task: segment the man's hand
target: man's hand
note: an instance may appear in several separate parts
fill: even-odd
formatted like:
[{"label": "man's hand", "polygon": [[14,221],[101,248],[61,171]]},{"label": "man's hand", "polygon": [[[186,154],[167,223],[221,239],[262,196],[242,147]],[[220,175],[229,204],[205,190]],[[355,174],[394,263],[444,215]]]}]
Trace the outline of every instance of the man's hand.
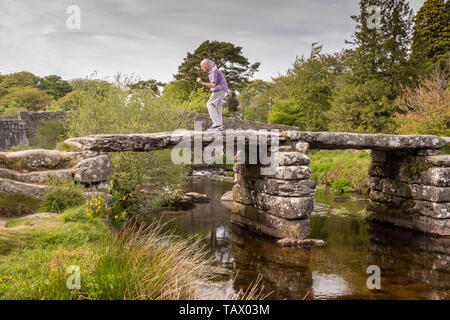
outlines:
[{"label": "man's hand", "polygon": [[197,78],[197,83],[201,84],[202,81],[201,78]]}]

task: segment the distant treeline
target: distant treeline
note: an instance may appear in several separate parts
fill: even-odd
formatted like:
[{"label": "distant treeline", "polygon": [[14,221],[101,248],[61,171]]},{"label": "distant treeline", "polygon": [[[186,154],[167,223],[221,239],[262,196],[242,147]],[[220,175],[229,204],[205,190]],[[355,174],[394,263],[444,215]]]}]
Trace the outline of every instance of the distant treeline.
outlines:
[{"label": "distant treeline", "polygon": [[[187,53],[172,81],[166,84],[153,80],[127,79],[128,92],[147,92],[156,99],[162,99],[167,103],[181,104],[187,100],[198,76],[206,80],[205,74],[200,68],[200,60],[208,58],[223,71],[228,82],[230,91],[225,104],[224,114],[238,116],[245,119],[298,126],[301,130],[324,131],[339,131],[377,133],[433,134],[450,136],[450,100],[448,88],[450,62],[450,2],[442,0],[427,0],[415,16],[406,0],[360,0],[360,13],[350,18],[355,21],[355,30],[348,48],[336,53],[324,54],[320,43],[313,43],[309,57],[297,57],[285,74],[274,78],[270,81],[251,80],[259,68],[260,62],[250,63],[242,53],[242,48],[229,42],[205,41],[192,53]],[[81,106],[84,94],[94,87],[99,99],[116,84],[92,77],[65,81],[55,74],[41,78],[27,72],[0,75],[0,114],[12,114],[22,110],[74,110]],[[190,105],[192,111],[207,112],[206,105],[210,92],[204,88],[198,88]],[[374,21],[373,4],[379,7],[380,16]]]}]

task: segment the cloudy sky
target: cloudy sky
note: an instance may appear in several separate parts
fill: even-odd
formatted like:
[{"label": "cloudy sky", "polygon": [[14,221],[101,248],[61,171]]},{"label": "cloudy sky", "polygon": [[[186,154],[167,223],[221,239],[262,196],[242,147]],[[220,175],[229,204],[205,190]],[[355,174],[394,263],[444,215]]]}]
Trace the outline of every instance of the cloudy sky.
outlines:
[{"label": "cloudy sky", "polygon": [[[243,52],[250,62],[261,61],[260,71],[254,77],[266,80],[286,71],[297,55],[308,55],[312,42],[319,41],[326,52],[338,51],[345,46],[344,40],[349,39],[354,30],[354,24],[350,16],[358,13],[358,0],[209,0],[54,0],[0,0],[0,74],[26,70],[41,76],[55,73],[66,79],[88,76],[97,70],[99,77],[110,77],[118,72],[135,75],[145,80],[150,78],[169,82],[188,51],[192,52],[205,40],[228,41],[243,47]],[[66,11],[71,4],[80,8],[80,29],[69,29],[66,22],[72,15]],[[416,12],[425,1],[420,0],[410,0],[410,5]]]}]

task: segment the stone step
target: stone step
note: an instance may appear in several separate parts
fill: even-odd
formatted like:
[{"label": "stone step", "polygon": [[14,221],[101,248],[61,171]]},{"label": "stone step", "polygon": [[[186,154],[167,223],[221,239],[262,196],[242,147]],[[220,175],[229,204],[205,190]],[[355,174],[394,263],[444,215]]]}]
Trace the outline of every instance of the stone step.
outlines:
[{"label": "stone step", "polygon": [[48,178],[51,177],[69,178],[73,178],[72,169],[47,170],[41,171],[36,171],[27,173],[23,173],[17,172],[13,170],[4,168],[0,168],[0,177],[8,178],[12,180],[15,180],[20,182],[41,184],[45,184]]},{"label": "stone step", "polygon": [[0,178],[0,192],[7,193],[21,193],[33,198],[40,199],[43,195],[43,194],[50,190],[50,187],[48,186],[38,184],[26,183],[3,178]]},{"label": "stone step", "polygon": [[0,166],[6,168],[25,172],[36,171],[44,169],[59,169],[71,167],[85,158],[81,152],[65,152],[56,150],[36,149],[32,149],[28,150],[13,152],[0,152]]}]

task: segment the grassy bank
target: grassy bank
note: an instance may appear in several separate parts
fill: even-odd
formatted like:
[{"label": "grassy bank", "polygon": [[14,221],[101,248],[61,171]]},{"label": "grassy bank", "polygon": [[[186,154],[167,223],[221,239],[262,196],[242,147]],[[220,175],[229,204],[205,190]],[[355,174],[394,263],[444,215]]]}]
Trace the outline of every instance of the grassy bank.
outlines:
[{"label": "grassy bank", "polygon": [[356,192],[363,194],[367,192],[368,184],[368,169],[370,162],[370,154],[364,151],[350,150],[310,150],[309,155],[311,161],[310,166],[313,180],[318,184],[323,184],[329,186],[335,185],[338,188],[343,185],[351,186],[351,189]]},{"label": "grassy bank", "polygon": [[[209,276],[204,251],[198,243],[190,239],[182,240],[172,235],[163,233],[161,226],[153,225],[145,229],[138,229],[130,225],[125,226],[120,232],[115,232],[98,218],[87,216],[85,206],[65,210],[63,214],[39,218],[10,220],[4,228],[0,228],[0,299],[190,299],[195,298],[197,284]],[[80,288],[69,289],[67,283],[76,285],[77,268],[79,268]]]}]

